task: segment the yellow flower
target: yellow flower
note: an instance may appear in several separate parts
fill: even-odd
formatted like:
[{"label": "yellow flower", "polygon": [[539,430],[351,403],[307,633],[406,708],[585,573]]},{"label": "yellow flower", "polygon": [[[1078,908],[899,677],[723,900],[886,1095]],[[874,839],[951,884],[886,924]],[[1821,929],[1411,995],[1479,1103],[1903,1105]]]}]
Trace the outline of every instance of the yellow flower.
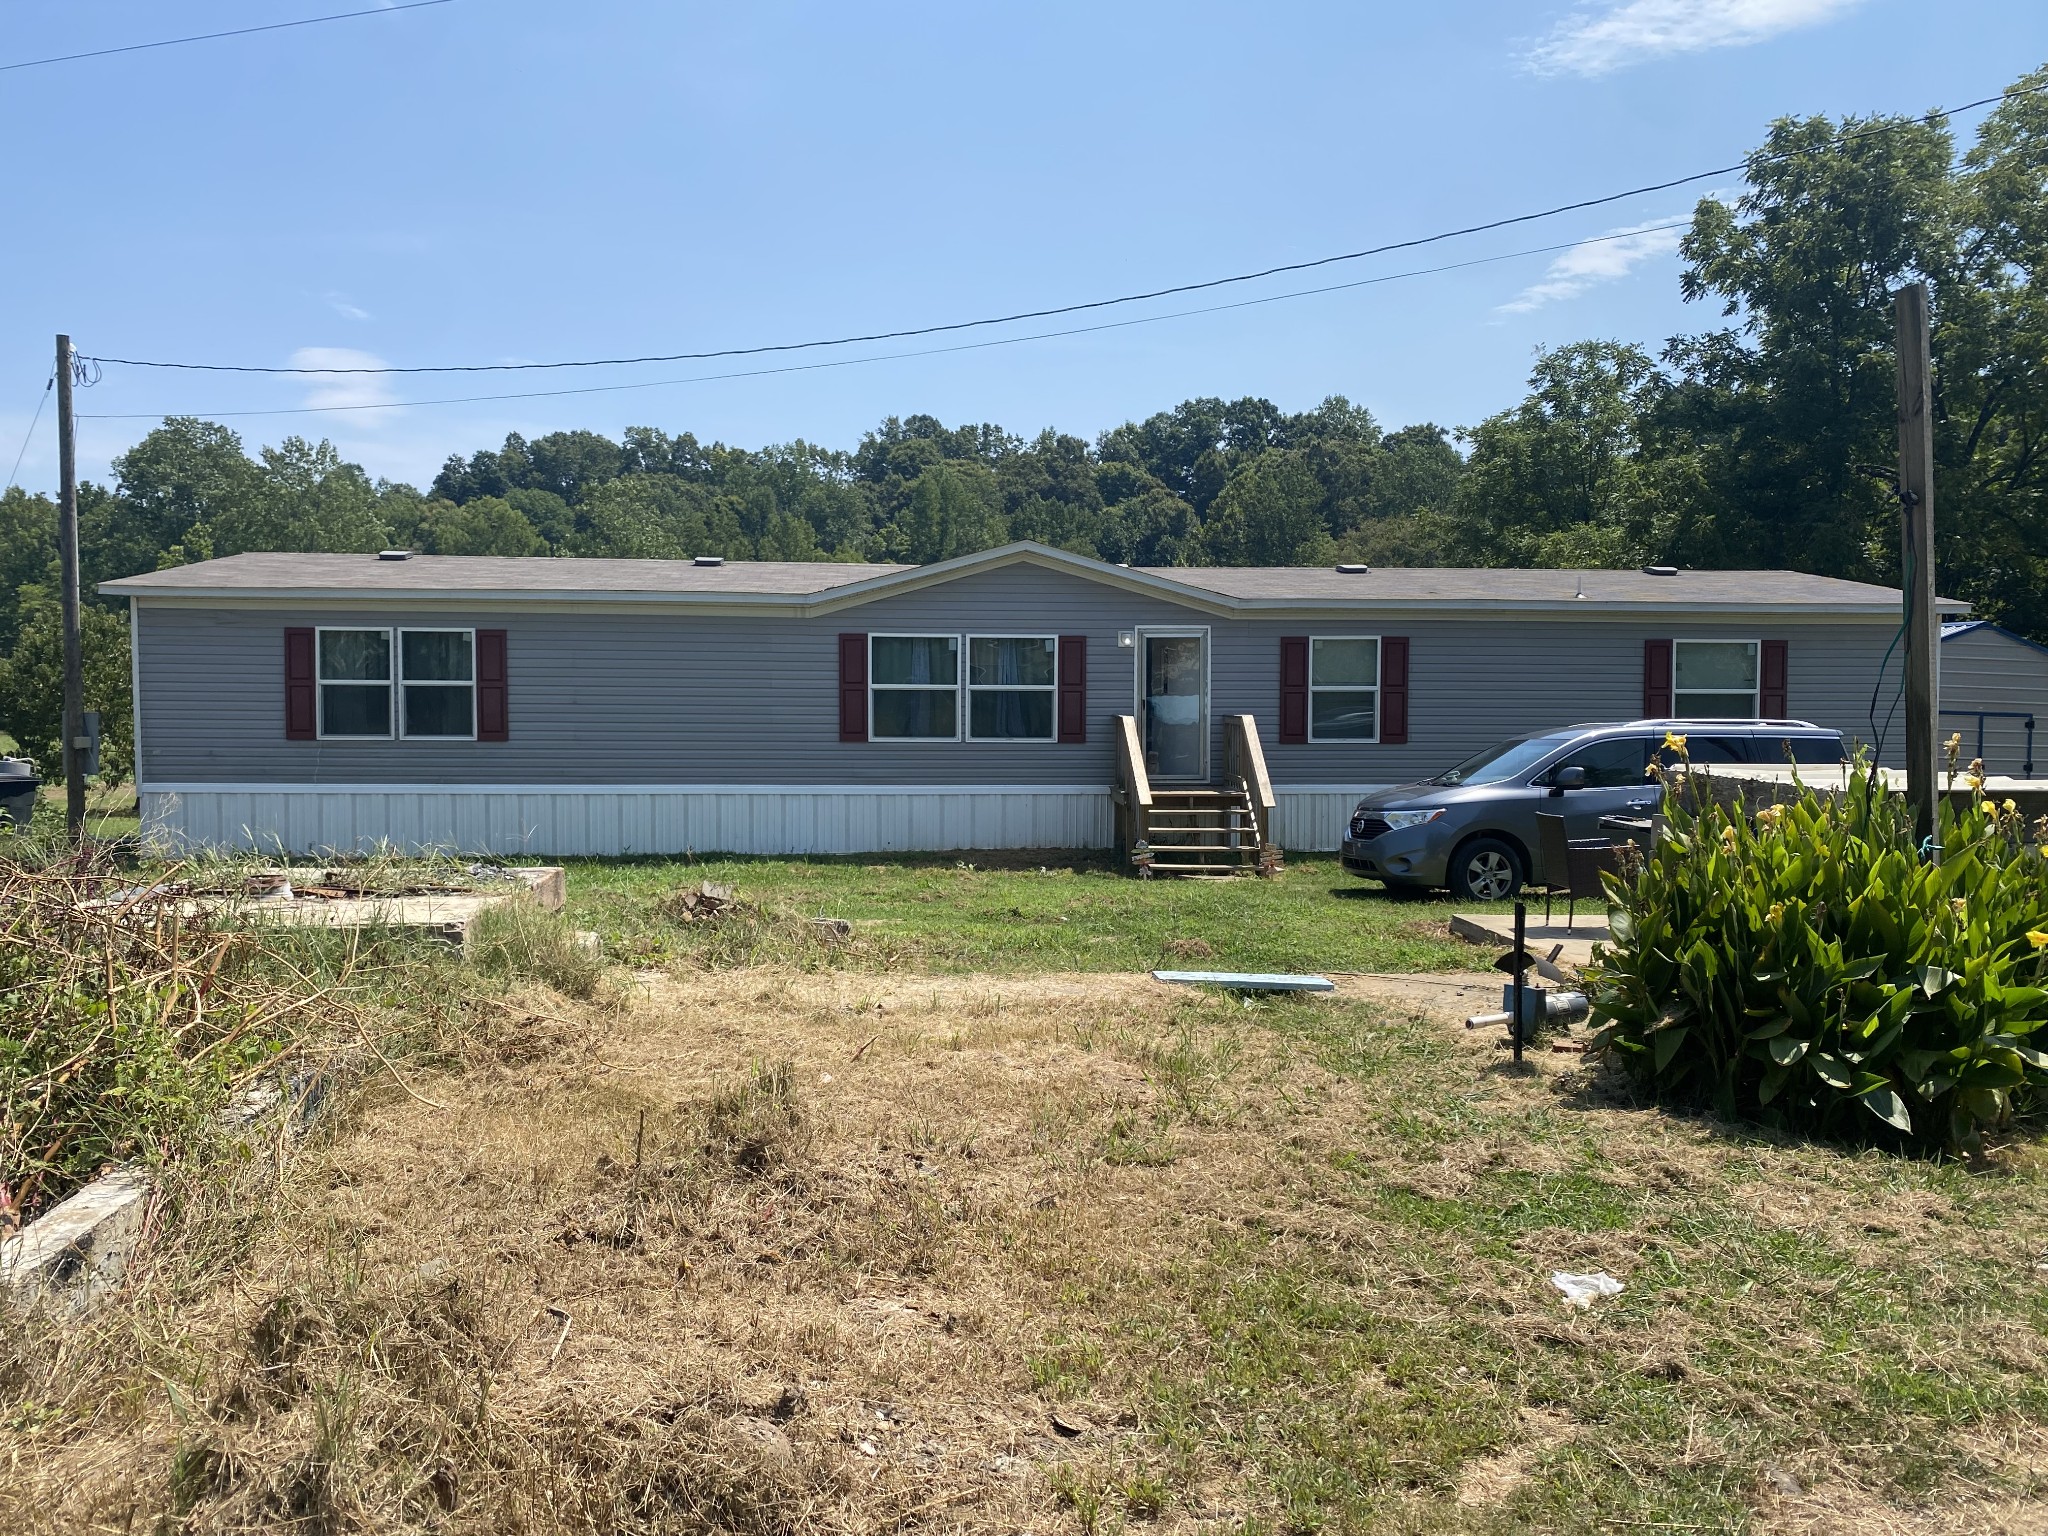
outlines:
[{"label": "yellow flower", "polygon": [[1664,748],[1682,756],[1687,753],[1687,737],[1683,734],[1671,732],[1667,732],[1664,739]]},{"label": "yellow flower", "polygon": [[1724,853],[1732,855],[1736,851],[1737,843],[1737,835],[1733,827],[1724,828],[1721,838],[1721,843]]},{"label": "yellow flower", "polygon": [[2048,946],[2048,932],[2034,931],[2029,931],[2026,936],[2028,941],[2032,947],[2038,950]]},{"label": "yellow flower", "polygon": [[1767,915],[1767,922],[1774,925],[1780,922],[1785,912],[1785,903],[1776,901],[1769,909]]},{"label": "yellow flower", "polygon": [[1994,819],[1997,815],[1997,807],[1989,800],[1981,801],[1979,808],[1981,813]]},{"label": "yellow flower", "polygon": [[2001,810],[2007,814],[2016,814],[2018,810],[2016,803],[2013,799],[2008,798],[2002,802]]}]

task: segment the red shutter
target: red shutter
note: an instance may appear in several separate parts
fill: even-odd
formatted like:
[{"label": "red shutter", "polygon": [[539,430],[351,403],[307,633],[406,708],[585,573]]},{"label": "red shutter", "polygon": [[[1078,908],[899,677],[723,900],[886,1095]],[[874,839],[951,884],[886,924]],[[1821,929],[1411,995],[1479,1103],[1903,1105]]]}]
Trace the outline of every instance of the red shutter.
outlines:
[{"label": "red shutter", "polygon": [[1309,641],[1307,637],[1283,637],[1280,642],[1281,656],[1279,739],[1282,744],[1305,744],[1308,739],[1309,697]]},{"label": "red shutter", "polygon": [[284,632],[285,666],[285,735],[287,740],[313,740],[317,738],[317,687],[315,663],[315,632],[313,628],[287,627]]},{"label": "red shutter", "polygon": [[1670,718],[1673,710],[1673,642],[1668,639],[1652,639],[1644,641],[1643,697],[1643,718],[1650,719]]},{"label": "red shutter", "polygon": [[503,742],[509,739],[508,689],[507,680],[507,630],[480,630],[475,631],[476,718],[477,740],[485,742]]},{"label": "red shutter", "polygon": [[1380,704],[1379,744],[1393,745],[1406,744],[1408,740],[1409,694],[1409,640],[1405,638],[1382,638],[1381,643]]},{"label": "red shutter", "polygon": [[1768,719],[1783,719],[1789,716],[1788,693],[1788,642],[1781,639],[1763,641],[1761,647],[1761,670],[1759,704],[1759,716]]},{"label": "red shutter", "polygon": [[1060,636],[1057,643],[1057,672],[1058,742],[1065,744],[1085,744],[1087,739],[1087,638],[1083,636]]},{"label": "red shutter", "polygon": [[839,739],[844,742],[865,742],[868,738],[868,636],[864,633],[842,633],[839,638]]}]

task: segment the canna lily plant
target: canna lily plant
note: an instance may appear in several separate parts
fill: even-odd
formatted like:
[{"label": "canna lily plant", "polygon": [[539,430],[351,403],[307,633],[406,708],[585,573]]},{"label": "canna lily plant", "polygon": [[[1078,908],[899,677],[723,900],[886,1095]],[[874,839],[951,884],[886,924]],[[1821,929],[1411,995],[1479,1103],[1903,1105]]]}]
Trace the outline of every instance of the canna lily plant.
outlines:
[{"label": "canna lily plant", "polygon": [[1971,795],[1959,811],[1943,805],[1940,864],[1921,858],[1905,806],[1872,785],[1868,764],[1857,764],[1844,792],[1823,797],[1802,784],[1795,800],[1751,814],[1694,789],[1667,796],[1671,830],[1629,882],[1610,880],[1613,941],[1589,975],[1600,1050],[1664,1094],[1788,1128],[1967,1151],[2048,1085],[2048,863],[2014,807]]}]

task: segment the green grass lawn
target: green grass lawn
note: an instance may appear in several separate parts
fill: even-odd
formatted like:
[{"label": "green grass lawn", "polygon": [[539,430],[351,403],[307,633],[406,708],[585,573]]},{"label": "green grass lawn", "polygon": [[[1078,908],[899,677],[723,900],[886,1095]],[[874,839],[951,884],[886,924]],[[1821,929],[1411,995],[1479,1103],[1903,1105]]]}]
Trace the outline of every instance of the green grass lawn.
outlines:
[{"label": "green grass lawn", "polygon": [[[1452,902],[1391,895],[1378,885],[1348,877],[1332,857],[1289,855],[1285,872],[1274,879],[1138,880],[1110,855],[970,853],[887,857],[578,860],[568,863],[569,914],[575,926],[600,932],[611,955],[644,963],[697,959],[725,963],[745,960],[1001,971],[1175,968],[1268,971],[1428,971],[1471,967],[1490,958],[1447,933]],[[764,908],[780,922],[677,923],[662,908],[665,898],[706,881],[733,886],[742,900]],[[854,924],[854,939],[834,947],[819,943],[804,918],[838,917]]]}]

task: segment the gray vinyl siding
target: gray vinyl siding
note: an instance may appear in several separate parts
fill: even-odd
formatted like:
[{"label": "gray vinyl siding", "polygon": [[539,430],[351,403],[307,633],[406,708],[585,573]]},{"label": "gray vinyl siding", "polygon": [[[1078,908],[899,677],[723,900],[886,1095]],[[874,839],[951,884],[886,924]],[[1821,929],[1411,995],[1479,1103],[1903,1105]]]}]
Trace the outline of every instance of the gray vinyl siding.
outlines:
[{"label": "gray vinyl siding", "polygon": [[1963,760],[1982,754],[1987,769],[1994,774],[2019,775],[2027,760],[2027,739],[2022,720],[1988,718],[1980,721],[1960,712],[2031,713],[2037,718],[2032,755],[2036,774],[2043,771],[2044,750],[2048,750],[2048,653],[1989,626],[1966,630],[1940,642],[1940,734],[1961,733]]},{"label": "gray vinyl siding", "polygon": [[[142,599],[137,619],[142,784],[749,785],[989,785],[1108,786],[1114,778],[1113,718],[1134,711],[1134,651],[1118,648],[1118,632],[1146,626],[1205,626],[1211,634],[1212,768],[1222,767],[1221,716],[1255,714],[1276,784],[1359,785],[1392,783],[1432,773],[1507,734],[1590,719],[1636,717],[1641,711],[1643,639],[1671,635],[1790,639],[1790,712],[1860,737],[1887,628],[1859,623],[1655,623],[1543,618],[1227,619],[1169,601],[1120,592],[1072,574],[1019,564],[815,618],[696,614],[658,606],[572,612],[556,606],[406,610],[363,606],[173,606]],[[838,740],[837,636],[851,632],[1084,635],[1088,638],[1088,743],[843,743]],[[295,742],[284,739],[283,629],[289,625],[397,626],[505,628],[508,632],[509,742]],[[1293,634],[1403,634],[1411,640],[1409,745],[1278,744],[1279,640]]]}]

